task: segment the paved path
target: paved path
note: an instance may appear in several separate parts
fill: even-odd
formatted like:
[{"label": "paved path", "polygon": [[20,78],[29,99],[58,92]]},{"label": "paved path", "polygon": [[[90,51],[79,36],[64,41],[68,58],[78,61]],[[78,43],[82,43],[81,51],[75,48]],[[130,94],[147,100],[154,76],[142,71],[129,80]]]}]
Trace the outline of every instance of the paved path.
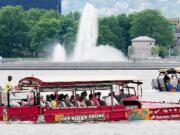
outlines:
[{"label": "paved path", "polygon": [[138,62],[135,63],[131,62],[41,62],[43,61],[39,62],[35,61],[37,62],[18,62],[6,63],[0,64],[0,70],[142,70],[156,70],[162,68],[167,68],[180,67],[180,62],[178,63],[158,63],[152,62],[154,63]]}]

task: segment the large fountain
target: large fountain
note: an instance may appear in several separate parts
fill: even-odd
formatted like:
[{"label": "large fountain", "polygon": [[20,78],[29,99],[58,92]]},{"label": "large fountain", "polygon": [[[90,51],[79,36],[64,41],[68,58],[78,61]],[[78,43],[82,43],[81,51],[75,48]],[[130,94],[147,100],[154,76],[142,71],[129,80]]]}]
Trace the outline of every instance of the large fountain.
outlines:
[{"label": "large fountain", "polygon": [[[121,51],[118,50],[108,45],[103,45],[97,46],[98,30],[98,19],[96,10],[92,4],[87,3],[82,14],[80,21],[79,29],[77,37],[77,39],[74,51],[72,55],[72,58],[68,60],[71,61],[84,62],[89,61],[125,61],[127,60]],[[58,54],[53,56],[53,61],[66,61],[68,56],[66,56],[64,48],[59,44],[57,44],[55,49],[53,53],[54,53]]]}]

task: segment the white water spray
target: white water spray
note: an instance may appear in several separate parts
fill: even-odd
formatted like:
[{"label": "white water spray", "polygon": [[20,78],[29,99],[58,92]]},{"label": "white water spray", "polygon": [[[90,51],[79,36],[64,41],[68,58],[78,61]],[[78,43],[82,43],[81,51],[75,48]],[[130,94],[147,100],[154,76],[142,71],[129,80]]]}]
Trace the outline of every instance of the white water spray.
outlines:
[{"label": "white water spray", "polygon": [[[85,7],[82,15],[80,21],[79,29],[76,43],[72,59],[69,60],[72,61],[76,61],[80,62],[87,61],[125,61],[127,60],[121,51],[118,50],[108,45],[106,45],[96,46],[96,44],[98,36],[98,21],[97,12],[93,5],[87,3]],[[66,56],[65,51],[63,51],[62,47],[59,48],[61,52],[57,52],[56,57],[54,53],[53,61],[62,61],[67,60]],[[63,56],[58,56],[61,55]],[[56,58],[57,56],[57,60]]]},{"label": "white water spray", "polygon": [[53,51],[53,55],[52,58],[54,62],[61,62],[66,61],[66,55],[64,47],[62,45],[58,43],[59,44],[56,44]]},{"label": "white water spray", "polygon": [[82,15],[80,21],[79,29],[77,38],[77,42],[75,47],[73,60],[76,61],[83,61],[87,59],[83,59],[87,57],[88,57],[88,52],[90,50],[94,49],[96,47],[96,43],[98,35],[98,30],[97,15],[96,10],[92,4],[87,3],[85,7]]}]

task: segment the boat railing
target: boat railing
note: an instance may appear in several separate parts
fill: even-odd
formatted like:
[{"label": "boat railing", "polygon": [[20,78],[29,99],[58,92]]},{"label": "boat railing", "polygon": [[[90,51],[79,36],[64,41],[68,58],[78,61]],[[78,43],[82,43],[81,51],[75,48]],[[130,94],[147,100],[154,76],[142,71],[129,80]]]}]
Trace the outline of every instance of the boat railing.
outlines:
[{"label": "boat railing", "polygon": [[32,93],[33,97],[32,95],[31,100],[33,100],[34,101],[32,105],[35,105],[36,97],[35,99],[36,95],[36,92],[34,91],[11,91],[9,92],[2,92],[0,93],[1,97],[0,95],[1,99],[0,97],[1,101],[0,99],[1,103],[1,106],[13,107],[17,107],[22,106],[22,101],[28,101],[28,98],[31,98],[27,96],[29,95],[27,94]]}]

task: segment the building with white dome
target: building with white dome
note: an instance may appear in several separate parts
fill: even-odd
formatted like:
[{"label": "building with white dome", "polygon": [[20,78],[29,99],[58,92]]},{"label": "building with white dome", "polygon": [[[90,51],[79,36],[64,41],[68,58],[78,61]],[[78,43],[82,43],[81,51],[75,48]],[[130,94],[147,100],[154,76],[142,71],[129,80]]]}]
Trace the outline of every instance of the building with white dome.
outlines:
[{"label": "building with white dome", "polygon": [[150,59],[154,57],[156,55],[152,53],[153,48],[155,48],[155,42],[156,40],[151,38],[147,36],[140,36],[131,40],[132,41],[132,45],[130,46],[129,47],[128,54],[129,52],[129,57],[132,59]]}]

